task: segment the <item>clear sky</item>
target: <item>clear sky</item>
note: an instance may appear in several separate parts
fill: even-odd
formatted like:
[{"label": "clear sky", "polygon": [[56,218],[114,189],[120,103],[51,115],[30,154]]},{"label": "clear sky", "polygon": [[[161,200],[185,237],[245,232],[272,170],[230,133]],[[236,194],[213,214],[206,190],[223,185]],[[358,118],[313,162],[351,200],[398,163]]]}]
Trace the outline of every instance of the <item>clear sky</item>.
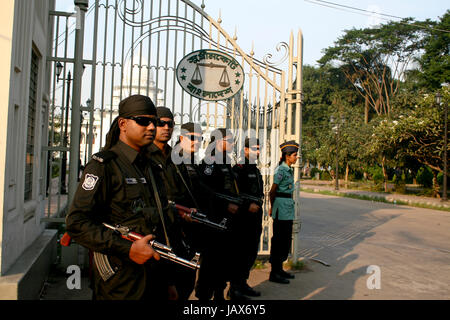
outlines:
[{"label": "clear sky", "polygon": [[[261,58],[267,53],[272,53],[275,61],[277,52],[276,45],[282,41],[288,42],[291,30],[296,34],[298,29],[302,29],[304,40],[304,64],[314,65],[316,61],[322,56],[321,50],[332,45],[337,38],[343,34],[343,30],[355,28],[363,28],[386,21],[369,14],[357,14],[348,9],[339,10],[306,1],[301,0],[203,0],[206,6],[205,11],[211,16],[217,20],[221,9],[222,26],[232,35],[237,26],[238,44],[247,52],[251,51],[252,41],[254,41],[255,58]],[[328,0],[331,2],[362,9],[400,17],[412,17],[418,20],[424,20],[428,18],[435,21],[450,8],[450,1],[444,0]],[[193,0],[196,5],[201,6],[202,0]]]},{"label": "clear sky", "polygon": [[[314,65],[322,55],[322,50],[331,45],[346,29],[363,28],[387,22],[386,17],[382,19],[368,13],[357,13],[353,10],[345,8],[338,9],[330,8],[328,4],[319,5],[316,0],[203,0],[205,4],[205,11],[216,20],[221,12],[222,25],[231,36],[237,28],[238,43],[244,51],[250,52],[254,41],[255,58],[262,59],[267,52],[273,54],[273,61],[277,58],[276,46],[280,41],[288,42],[291,30],[296,34],[298,29],[302,29],[304,40],[304,64]],[[450,0],[327,0],[341,5],[401,17],[412,17],[419,21],[427,19],[436,20],[450,8]],[[74,10],[73,0],[56,0],[56,10],[70,11]],[[190,0],[200,7],[202,0]],[[90,0],[89,5],[93,4],[94,0]],[[281,58],[281,54],[277,55]]]}]

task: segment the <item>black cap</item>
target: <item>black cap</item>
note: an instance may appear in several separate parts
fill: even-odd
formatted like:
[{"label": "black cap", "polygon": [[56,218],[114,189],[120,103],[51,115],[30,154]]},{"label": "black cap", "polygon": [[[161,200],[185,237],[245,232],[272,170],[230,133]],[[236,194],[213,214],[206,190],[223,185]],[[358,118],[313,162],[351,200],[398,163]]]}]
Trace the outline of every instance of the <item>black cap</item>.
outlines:
[{"label": "black cap", "polygon": [[132,95],[122,100],[119,104],[119,117],[127,118],[127,117],[143,115],[156,115],[156,110],[155,106],[152,101],[148,96],[140,95]]},{"label": "black cap", "polygon": [[248,147],[247,148],[251,146],[259,145],[260,144],[259,139],[259,138],[250,137],[246,137],[244,144],[244,147]]},{"label": "black cap", "polygon": [[186,132],[193,133],[193,132],[202,134],[202,127],[198,124],[191,122],[187,122],[189,123],[183,123],[185,124],[181,125],[181,130]]},{"label": "black cap", "polygon": [[174,118],[173,114],[169,108],[163,107],[157,107],[156,109],[157,117],[160,118],[169,118],[173,120]]},{"label": "black cap", "polygon": [[299,148],[299,144],[294,141],[295,140],[291,140],[286,142],[285,142],[282,144],[280,146],[282,153],[292,153],[297,152]]},{"label": "black cap", "polygon": [[217,128],[213,130],[210,135],[211,138],[210,143],[212,143],[216,141],[217,140],[215,139],[220,140],[228,136],[233,135],[231,130],[226,128]]}]

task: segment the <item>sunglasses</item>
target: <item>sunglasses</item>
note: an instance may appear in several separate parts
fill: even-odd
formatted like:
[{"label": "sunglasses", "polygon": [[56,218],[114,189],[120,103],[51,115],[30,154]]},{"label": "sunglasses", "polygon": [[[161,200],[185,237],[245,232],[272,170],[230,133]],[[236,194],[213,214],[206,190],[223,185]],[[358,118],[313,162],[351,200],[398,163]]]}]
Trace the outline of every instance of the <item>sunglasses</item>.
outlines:
[{"label": "sunglasses", "polygon": [[130,119],[135,121],[138,125],[147,127],[151,122],[156,128],[157,120],[157,119],[153,117],[134,116],[130,116],[132,117],[127,117],[127,119]]},{"label": "sunglasses", "polygon": [[174,126],[174,121],[172,120],[166,121],[159,119],[157,119],[157,126],[159,127],[163,127],[167,124],[169,128],[173,128]]},{"label": "sunglasses", "polygon": [[185,135],[183,136],[191,140],[192,141],[196,141],[200,142],[203,141],[203,137],[202,136],[190,135]]},{"label": "sunglasses", "polygon": [[260,150],[259,146],[252,146],[248,148],[252,150],[252,151],[256,151]]}]

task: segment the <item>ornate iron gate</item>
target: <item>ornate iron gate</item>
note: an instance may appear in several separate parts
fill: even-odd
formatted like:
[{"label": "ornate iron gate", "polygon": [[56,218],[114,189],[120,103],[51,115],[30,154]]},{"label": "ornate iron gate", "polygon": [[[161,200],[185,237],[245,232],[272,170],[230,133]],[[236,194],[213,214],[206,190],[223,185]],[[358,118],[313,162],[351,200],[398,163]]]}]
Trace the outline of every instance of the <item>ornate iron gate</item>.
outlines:
[{"label": "ornate iron gate", "polygon": [[[204,3],[200,7],[187,0],[136,0],[132,1],[116,0],[95,0],[86,11],[86,19],[80,27],[76,15],[58,12],[52,13],[54,24],[52,56],[48,60],[55,65],[52,84],[50,122],[50,141],[48,151],[59,153],[59,169],[62,165],[63,154],[68,151],[80,155],[80,161],[83,165],[102,146],[111,122],[118,115],[118,104],[121,99],[129,95],[138,93],[150,96],[156,105],[171,108],[176,122],[175,138],[180,124],[190,121],[201,123],[207,136],[211,130],[217,127],[227,127],[235,131],[236,145],[236,158],[243,147],[243,141],[248,134],[259,137],[261,142],[261,170],[264,178],[266,199],[264,210],[264,222],[260,253],[268,255],[270,248],[271,226],[268,215],[268,192],[273,180],[272,173],[278,163],[280,142],[292,139],[301,142],[301,102],[302,34],[298,32],[296,48],[294,52],[294,36],[291,32],[289,44],[281,42],[276,49],[284,52],[284,56],[279,62],[271,62],[272,56],[268,53],[261,61],[255,58],[253,52],[246,53],[237,45],[237,35],[230,36],[221,26],[221,19],[215,20],[206,13]],[[245,82],[242,89],[231,99],[214,102],[210,102],[194,98],[182,89],[176,79],[176,68],[179,61],[187,54],[200,49],[215,49],[229,54],[242,64],[245,74]],[[67,136],[67,127],[70,102],[68,95],[70,83],[66,71],[72,68],[77,58],[70,54],[75,46],[75,35],[73,31],[79,27],[85,28],[83,58],[84,70],[80,90],[80,106],[81,118],[80,125],[69,127],[80,132],[80,145],[69,143],[70,150],[62,139],[55,141],[55,136]],[[58,80],[56,65],[60,63],[63,68],[62,72],[64,80]],[[278,67],[283,63],[288,65],[288,74]],[[295,178],[299,180],[299,163],[295,168]],[[47,213],[51,214],[50,206],[53,202],[49,199]],[[299,231],[300,222],[298,218],[295,231]],[[299,189],[298,183],[296,196],[298,201]]]}]

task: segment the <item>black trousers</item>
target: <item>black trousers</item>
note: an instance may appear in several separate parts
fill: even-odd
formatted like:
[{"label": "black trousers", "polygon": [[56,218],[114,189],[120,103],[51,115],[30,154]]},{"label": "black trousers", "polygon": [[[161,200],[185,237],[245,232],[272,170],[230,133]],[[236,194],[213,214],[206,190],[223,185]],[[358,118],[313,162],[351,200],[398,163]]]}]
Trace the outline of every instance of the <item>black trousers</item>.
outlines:
[{"label": "black trousers", "polygon": [[273,235],[271,239],[271,247],[270,258],[269,260],[271,264],[272,271],[276,272],[282,270],[282,264],[288,257],[291,248],[292,236],[292,232],[293,220],[283,220],[273,219]]},{"label": "black trousers", "polygon": [[231,244],[232,251],[231,256],[233,260],[233,264],[231,266],[231,271],[230,280],[232,285],[238,285],[245,284],[249,276],[251,268],[252,268],[257,256],[262,228],[262,209],[256,213],[247,212],[243,212],[238,216],[236,216],[233,222]]},{"label": "black trousers", "polygon": [[229,279],[229,265],[232,261],[228,253],[230,249],[229,242],[230,237],[229,232],[218,232],[209,234],[207,247],[201,252],[200,265],[197,281],[195,285],[195,296],[200,300],[210,300],[213,296],[215,292],[221,293],[223,298],[223,292],[226,287],[226,283]]},{"label": "black trousers", "polygon": [[179,301],[185,301],[189,300],[189,298],[194,289],[196,277],[196,270],[191,269],[183,266],[177,266],[175,273],[175,286],[177,290]]}]

